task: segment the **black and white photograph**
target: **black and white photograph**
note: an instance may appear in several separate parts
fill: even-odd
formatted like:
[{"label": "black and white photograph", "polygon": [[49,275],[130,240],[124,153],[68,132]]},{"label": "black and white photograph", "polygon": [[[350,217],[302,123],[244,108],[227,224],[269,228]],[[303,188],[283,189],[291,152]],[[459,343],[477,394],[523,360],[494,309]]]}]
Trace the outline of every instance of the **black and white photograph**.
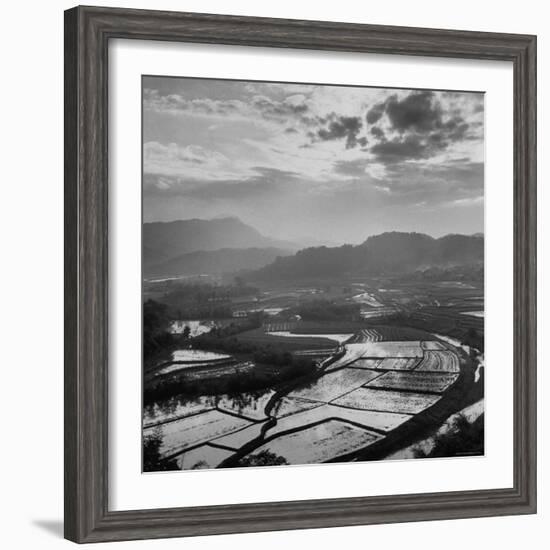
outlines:
[{"label": "black and white photograph", "polygon": [[142,156],[143,472],[369,461],[484,456],[484,94],[480,92],[230,80],[161,76],[142,76]]}]

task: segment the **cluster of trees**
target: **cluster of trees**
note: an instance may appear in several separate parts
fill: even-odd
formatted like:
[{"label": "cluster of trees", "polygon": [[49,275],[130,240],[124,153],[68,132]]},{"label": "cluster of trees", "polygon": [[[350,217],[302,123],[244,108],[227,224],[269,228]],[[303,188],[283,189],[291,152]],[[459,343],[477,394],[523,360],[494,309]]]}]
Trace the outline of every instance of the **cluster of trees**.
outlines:
[{"label": "cluster of trees", "polygon": [[256,329],[260,327],[262,323],[263,313],[258,312],[236,322],[232,322],[224,326],[216,326],[211,329],[209,333],[198,337],[195,342],[200,343],[202,338],[208,339],[207,337],[220,339],[231,337],[243,332]]},{"label": "cluster of trees", "polygon": [[167,305],[172,316],[176,318],[201,318],[206,317],[214,319],[228,318],[232,316],[232,300],[250,297],[251,299],[259,292],[257,288],[243,283],[242,279],[236,278],[234,285],[215,285],[204,283],[191,283],[174,285],[158,300]]},{"label": "cluster of trees", "polygon": [[482,235],[449,235],[436,239],[424,234],[417,233],[389,232],[370,237],[360,245],[346,245],[330,248],[325,246],[305,249],[298,252],[293,256],[280,257],[272,263],[257,271],[250,276],[262,280],[286,280],[300,278],[324,278],[338,276],[349,273],[397,273],[410,272],[425,265],[476,264],[483,262],[484,240]]},{"label": "cluster of trees", "polygon": [[[253,392],[275,387],[286,382],[310,375],[317,371],[314,361],[302,358],[296,359],[290,356],[290,362],[271,369],[265,369],[266,365],[256,364],[255,368],[246,370],[241,372],[237,371],[213,377],[203,378],[188,378],[184,375],[175,375],[171,377],[161,379],[145,387],[144,392],[144,405],[147,406],[156,402],[176,396],[191,398],[208,395],[237,395],[246,392]],[[271,360],[275,356],[265,356]]]},{"label": "cluster of trees", "polygon": [[415,458],[424,458],[447,457],[466,455],[482,455],[484,452],[484,415],[482,414],[472,424],[463,415],[459,415],[448,432],[435,437],[433,448],[428,452],[418,448],[414,450],[414,454]]},{"label": "cluster of trees", "polygon": [[[150,299],[143,304],[143,354],[146,361],[160,352],[168,350],[189,337],[190,330],[187,326],[181,335],[175,335],[170,333],[170,325],[174,319],[180,319],[194,316],[203,317],[197,313],[201,308],[196,309],[188,308],[185,313],[180,310],[174,311],[168,304]],[[263,316],[259,313],[236,323],[232,323],[224,327],[214,327],[211,331],[195,340],[196,344],[209,346],[208,349],[212,349],[212,342],[221,342],[223,338],[227,338],[248,330],[252,330],[261,326]],[[215,318],[219,317],[224,318],[231,317],[231,309],[227,306],[208,308],[208,313],[204,315]],[[210,315],[213,311],[215,315]]]},{"label": "cluster of trees", "polygon": [[299,251],[293,256],[279,257],[271,264],[257,271],[253,276],[259,279],[269,280],[307,278],[313,277],[320,278],[336,276],[340,276],[345,273],[364,269],[368,264],[367,249],[350,245],[343,246],[330,248],[325,246],[308,248]]},{"label": "cluster of trees", "polygon": [[241,458],[238,464],[239,467],[273,466],[282,465],[289,465],[285,458],[269,451],[265,450],[257,454],[254,454]]},{"label": "cluster of trees", "polygon": [[299,314],[304,321],[352,321],[360,319],[360,305],[353,303],[339,303],[321,299],[305,302],[295,309],[295,313]]},{"label": "cluster of trees", "polygon": [[461,265],[446,267],[433,266],[423,270],[416,271],[406,278],[424,281],[466,281],[483,282],[484,278],[484,268],[482,263],[467,265]]},{"label": "cluster of trees", "polygon": [[160,449],[162,442],[162,430],[160,426],[154,430],[152,434],[144,437],[143,440],[143,471],[147,472],[160,471],[170,471],[179,469],[176,459],[161,460]]},{"label": "cluster of trees", "polygon": [[[180,469],[176,459],[162,459],[159,451],[162,440],[162,431],[160,427],[151,434],[143,439],[143,470],[146,472],[171,471]],[[265,450],[258,453],[243,457],[239,461],[237,466],[242,467],[273,466],[282,465],[289,465],[285,458],[269,451]],[[207,465],[204,461],[200,461],[191,468],[194,469]]]},{"label": "cluster of trees", "polygon": [[[314,364],[311,360],[294,356],[287,351],[282,350],[276,346],[271,344],[258,344],[247,341],[244,341],[233,336],[227,337],[224,335],[231,326],[224,329],[219,329],[219,332],[214,330],[209,333],[201,335],[195,338],[194,342],[198,348],[232,355],[241,356],[249,360],[253,360],[256,364],[279,367],[290,367],[296,370],[302,370],[310,368]],[[237,330],[238,324],[233,330]],[[243,330],[242,327],[239,332]]]},{"label": "cluster of trees", "polygon": [[474,329],[473,328],[469,328],[462,340],[463,340],[463,344],[467,345],[478,350],[482,353],[484,352],[484,336]]},{"label": "cluster of trees", "polygon": [[[484,352],[484,336],[483,331],[479,331],[471,327],[468,328],[461,324],[461,319],[443,318],[431,318],[422,317],[413,313],[393,313],[384,318],[383,323],[391,326],[415,328],[429,332],[435,332],[448,335],[459,340],[461,343],[477,349],[482,353]],[[379,318],[378,322],[382,322]]]},{"label": "cluster of trees", "polygon": [[204,303],[217,299],[224,299],[229,300],[232,298],[239,298],[256,295],[259,290],[255,287],[245,284],[241,278],[236,278],[234,285],[214,285],[206,283],[193,283],[185,284],[179,283],[165,295],[164,300],[188,302]]},{"label": "cluster of trees", "polygon": [[144,359],[146,360],[158,353],[171,347],[174,343],[174,339],[172,335],[169,331],[171,319],[168,313],[168,306],[150,299],[143,304],[143,347]]}]

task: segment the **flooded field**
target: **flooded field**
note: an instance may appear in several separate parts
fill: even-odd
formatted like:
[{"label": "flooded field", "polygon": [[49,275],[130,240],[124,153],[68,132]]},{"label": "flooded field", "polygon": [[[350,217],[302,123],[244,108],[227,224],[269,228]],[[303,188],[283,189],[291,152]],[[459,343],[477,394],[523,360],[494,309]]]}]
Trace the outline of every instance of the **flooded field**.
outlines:
[{"label": "flooded field", "polygon": [[172,362],[198,362],[218,360],[222,359],[226,359],[230,357],[229,355],[206,351],[194,349],[188,348],[190,349],[183,349],[172,352]]},{"label": "flooded field", "polygon": [[[240,460],[249,460],[265,451],[280,458],[281,463],[310,463],[335,460],[339,457],[362,451],[408,423],[411,419],[434,406],[457,381],[460,375],[460,362],[457,350],[449,343],[426,336],[425,340],[384,340],[384,334],[399,335],[398,331],[372,330],[353,334],[323,333],[321,337],[341,343],[342,351],[321,363],[319,373],[308,381],[294,383],[282,391],[273,389],[236,395],[211,396],[185,402],[172,400],[163,407],[158,404],[146,410],[144,418],[145,436],[160,432],[162,440],[160,451],[163,457],[174,457],[182,469],[222,466]],[[230,360],[232,356],[194,350],[177,350],[173,356],[185,361],[211,361]],[[296,334],[288,331],[290,337],[317,338],[320,334]],[[281,330],[273,335],[281,337]]]},{"label": "flooded field", "polygon": [[275,331],[267,333],[276,337],[303,338],[311,339],[318,338],[322,338],[336,342],[340,344],[350,339],[354,334],[309,334],[293,333],[289,331]]},{"label": "flooded field", "polygon": [[172,334],[182,334],[186,331],[188,331],[189,337],[192,338],[196,337],[202,334],[208,333],[212,329],[218,325],[213,321],[187,320],[177,320],[172,322],[170,329]]},{"label": "flooded field", "polygon": [[151,472],[183,469],[256,467],[327,462],[380,460],[436,432],[449,418],[484,395],[485,267],[484,202],[485,100],[482,92],[355,86],[191,78],[173,75],[146,75],[141,79],[142,147],[142,188],[141,271],[141,362],[128,368],[142,370],[143,471]]},{"label": "flooded field", "polygon": [[258,448],[255,454],[266,450],[278,456],[282,456],[290,464],[311,464],[325,462],[354,451],[358,448],[364,447],[380,439],[380,435],[337,420],[330,420],[303,430],[304,431],[281,436]]},{"label": "flooded field", "polygon": [[[280,464],[310,463],[368,454],[370,448],[381,449],[387,439],[394,451],[396,433],[404,433],[413,419],[443,417],[454,412],[454,404],[445,405],[455,387],[465,384],[465,370],[474,351],[478,364],[471,383],[482,381],[483,354],[464,342],[464,335],[482,325],[480,287],[460,282],[443,282],[432,286],[403,284],[376,289],[364,283],[353,284],[350,292],[339,300],[344,304],[353,303],[360,307],[360,318],[348,321],[305,321],[290,313],[289,307],[298,300],[306,302],[320,296],[339,296],[334,289],[313,286],[297,289],[266,292],[264,296],[250,302],[248,315],[262,315],[263,323],[243,330],[238,325],[250,326],[248,318],[201,321],[197,319],[174,321],[170,328],[177,336],[186,335],[188,344],[173,351],[169,360],[152,371],[154,379],[176,384],[203,384],[219,380],[225,389],[215,394],[196,397],[173,397],[156,401],[145,408],[143,417],[144,437],[159,437],[160,460],[174,460],[181,469],[238,466],[257,459]],[[282,383],[266,386],[262,380],[278,372],[274,361],[288,362],[290,358],[314,365],[313,370]],[[230,348],[201,349],[196,343],[208,338],[212,329],[229,334]],[[246,384],[247,376],[259,380],[259,390],[242,391],[233,381],[237,373]],[[415,321],[406,326],[391,322],[381,323],[377,319],[404,314]]]}]

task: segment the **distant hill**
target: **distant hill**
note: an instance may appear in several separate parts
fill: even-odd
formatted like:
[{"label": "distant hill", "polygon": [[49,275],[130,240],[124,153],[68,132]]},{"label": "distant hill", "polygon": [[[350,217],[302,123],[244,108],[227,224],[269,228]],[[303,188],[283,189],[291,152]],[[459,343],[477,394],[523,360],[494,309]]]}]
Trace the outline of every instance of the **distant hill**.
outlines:
[{"label": "distant hill", "polygon": [[253,228],[236,218],[230,217],[210,220],[195,219],[166,222],[143,223],[143,263],[145,271],[154,266],[192,252],[228,249],[273,248],[296,250],[296,245],[266,237]]},{"label": "distant hill", "polygon": [[256,270],[274,261],[277,257],[291,254],[294,252],[284,249],[272,247],[268,248],[246,248],[242,249],[228,248],[211,251],[197,251],[188,253],[158,264],[145,267],[146,276],[159,276],[213,274],[219,274],[237,272],[243,270]]},{"label": "distant hill", "polygon": [[370,237],[363,243],[357,246],[347,245],[336,247],[319,247],[300,250],[295,255],[277,258],[274,262],[249,275],[250,279],[263,280],[327,277],[345,274],[379,274],[402,273],[436,266],[443,267],[450,267],[458,265],[475,265],[483,263],[484,253],[484,235],[448,235],[437,239],[421,233],[389,232]]}]

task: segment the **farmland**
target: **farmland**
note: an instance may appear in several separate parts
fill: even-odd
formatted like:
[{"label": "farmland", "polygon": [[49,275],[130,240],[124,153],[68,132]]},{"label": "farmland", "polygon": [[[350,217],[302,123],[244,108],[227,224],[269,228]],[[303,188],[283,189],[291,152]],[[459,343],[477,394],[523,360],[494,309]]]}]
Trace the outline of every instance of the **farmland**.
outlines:
[{"label": "farmland", "polygon": [[[343,355],[321,367],[309,380],[294,383],[289,387],[268,390],[262,393],[241,395],[239,399],[226,395],[211,399],[201,399],[184,405],[176,403],[169,414],[158,407],[150,409],[146,421],[145,436],[160,429],[162,440],[160,452],[164,459],[175,458],[180,468],[230,467],[266,451],[290,464],[350,459],[354,456],[380,447],[384,440],[445,400],[445,395],[467,372],[454,372],[454,365],[468,366],[466,357],[448,344],[436,340],[414,341],[408,340],[349,344]],[[455,410],[447,410],[443,414],[451,414]]]},{"label": "farmland", "polygon": [[325,462],[332,459],[339,454],[347,454],[355,449],[367,446],[380,439],[380,435],[337,420],[329,420],[314,426],[306,428],[301,432],[289,433],[278,437],[258,448],[254,453],[267,450],[278,456],[283,456],[289,464],[303,464]]},{"label": "farmland", "polygon": [[[270,457],[274,464],[287,464],[378,459],[395,452],[440,426],[447,418],[483,395],[483,377],[474,374],[482,358],[483,318],[469,314],[483,307],[483,293],[478,284],[445,284],[373,279],[366,283],[347,282],[351,292],[343,292],[332,285],[315,283],[303,288],[263,289],[251,303],[251,315],[243,320],[203,320],[188,331],[179,323],[176,343],[169,357],[147,370],[144,382],[152,388],[144,412],[144,438],[158,438],[159,462],[173,460],[180,469],[232,467],[255,463],[256,457]],[[319,321],[300,317],[299,311],[321,317]],[[324,300],[332,300],[344,307],[326,306]]]}]

